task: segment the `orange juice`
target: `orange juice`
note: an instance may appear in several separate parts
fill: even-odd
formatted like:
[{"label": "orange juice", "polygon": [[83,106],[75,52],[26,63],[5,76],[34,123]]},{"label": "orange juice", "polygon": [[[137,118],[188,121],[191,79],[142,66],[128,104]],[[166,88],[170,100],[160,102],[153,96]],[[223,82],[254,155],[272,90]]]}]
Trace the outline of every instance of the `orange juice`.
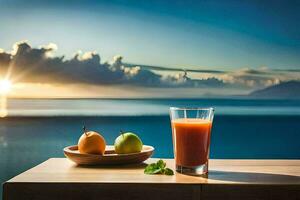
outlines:
[{"label": "orange juice", "polygon": [[175,159],[176,165],[186,167],[190,167],[199,166],[208,163],[209,151],[210,137],[212,125],[212,122],[208,120],[193,118],[180,118],[178,119],[172,119],[172,128]]}]

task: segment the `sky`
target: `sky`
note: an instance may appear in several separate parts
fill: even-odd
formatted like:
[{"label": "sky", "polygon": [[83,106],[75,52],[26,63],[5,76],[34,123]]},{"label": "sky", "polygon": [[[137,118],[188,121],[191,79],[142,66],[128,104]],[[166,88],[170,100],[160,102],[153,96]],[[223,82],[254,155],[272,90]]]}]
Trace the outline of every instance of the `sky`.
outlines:
[{"label": "sky", "polygon": [[34,45],[39,45],[52,42],[58,45],[59,49],[57,53],[71,56],[79,50],[86,51],[97,51],[105,61],[117,54],[124,56],[125,60],[130,63],[175,67],[180,67],[220,69],[234,69],[243,67],[258,68],[262,66],[273,68],[300,68],[300,1],[175,1],[144,1],[134,0],[124,1],[120,0],[104,1],[56,1],[40,1],[30,0],[26,1],[6,0],[1,0],[0,13],[1,36],[0,40],[1,48],[8,49],[17,41],[28,40]]},{"label": "sky", "polygon": [[[300,80],[300,1],[220,1],[210,0],[202,1],[156,0],[150,1],[128,0],[93,1],[89,0],[83,1],[78,0],[70,1],[59,0],[45,1],[29,0],[25,1],[13,0],[0,0],[0,76],[4,77],[9,70],[13,81],[20,84],[15,88],[14,95],[21,96],[26,93],[30,96],[40,96],[46,89],[55,93],[58,88],[65,94],[73,94],[74,88],[86,97],[101,91],[102,96],[134,96],[196,96],[209,94],[218,95],[247,94],[253,91],[291,80]],[[85,85],[94,85],[93,92],[87,93]],[[127,94],[119,95],[125,89]]]}]

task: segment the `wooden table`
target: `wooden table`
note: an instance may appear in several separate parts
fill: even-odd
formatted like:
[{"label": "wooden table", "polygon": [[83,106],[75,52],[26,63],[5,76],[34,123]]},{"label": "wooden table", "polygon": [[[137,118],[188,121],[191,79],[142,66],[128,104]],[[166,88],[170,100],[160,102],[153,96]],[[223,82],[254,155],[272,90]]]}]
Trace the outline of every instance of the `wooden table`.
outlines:
[{"label": "wooden table", "polygon": [[[78,199],[82,200],[89,199],[105,200],[114,199],[128,199],[132,200],[139,199],[148,200],[160,199],[164,200],[187,199],[196,200],[213,199],[240,199],[244,200],[251,199],[300,199],[300,160],[210,160],[210,170],[208,179],[204,178],[184,175],[177,173],[173,176],[157,175],[145,175],[143,172],[145,164],[123,167],[83,167],[77,166],[65,158],[52,158],[39,165],[19,175],[4,183],[3,188],[3,194],[4,200],[34,200],[38,199],[49,200],[59,199],[66,200],[70,199],[74,200]],[[174,168],[174,159],[164,159],[169,167]],[[158,159],[149,159],[147,163],[154,162]]]}]

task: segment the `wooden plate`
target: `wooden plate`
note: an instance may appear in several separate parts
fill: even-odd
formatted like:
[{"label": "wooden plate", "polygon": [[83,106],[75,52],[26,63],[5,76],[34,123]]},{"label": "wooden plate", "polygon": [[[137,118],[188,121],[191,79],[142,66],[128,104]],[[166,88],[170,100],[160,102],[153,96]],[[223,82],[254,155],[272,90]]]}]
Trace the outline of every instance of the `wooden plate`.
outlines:
[{"label": "wooden plate", "polygon": [[75,145],[73,146],[69,146],[64,148],[64,153],[67,158],[76,163],[80,165],[108,165],[127,164],[140,163],[151,157],[154,151],[154,147],[146,145],[143,145],[142,151],[138,153],[126,154],[116,154],[114,150],[114,146],[110,145],[106,146],[105,154],[103,155],[89,154],[83,154],[78,151],[78,147],[79,146]]}]

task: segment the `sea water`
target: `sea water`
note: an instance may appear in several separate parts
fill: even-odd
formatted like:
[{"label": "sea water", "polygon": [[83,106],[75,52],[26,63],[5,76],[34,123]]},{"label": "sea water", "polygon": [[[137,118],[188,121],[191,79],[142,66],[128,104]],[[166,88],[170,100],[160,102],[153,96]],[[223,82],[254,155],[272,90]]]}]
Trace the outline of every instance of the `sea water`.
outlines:
[{"label": "sea water", "polygon": [[120,130],[133,132],[139,135],[144,143],[155,147],[155,157],[168,158],[173,157],[172,137],[168,113],[170,106],[215,107],[216,111],[213,125],[210,154],[212,158],[248,158],[261,159],[265,158],[282,159],[300,159],[300,100],[254,100],[232,99],[144,99],[77,99],[73,100],[65,99],[9,99],[5,108],[7,116],[0,119],[0,181],[3,182],[8,179],[51,157],[64,157],[62,149],[66,146],[76,144],[79,137],[82,133],[81,129],[84,124],[88,129],[100,132],[105,138],[108,144],[113,144],[114,140],[119,134]]}]

